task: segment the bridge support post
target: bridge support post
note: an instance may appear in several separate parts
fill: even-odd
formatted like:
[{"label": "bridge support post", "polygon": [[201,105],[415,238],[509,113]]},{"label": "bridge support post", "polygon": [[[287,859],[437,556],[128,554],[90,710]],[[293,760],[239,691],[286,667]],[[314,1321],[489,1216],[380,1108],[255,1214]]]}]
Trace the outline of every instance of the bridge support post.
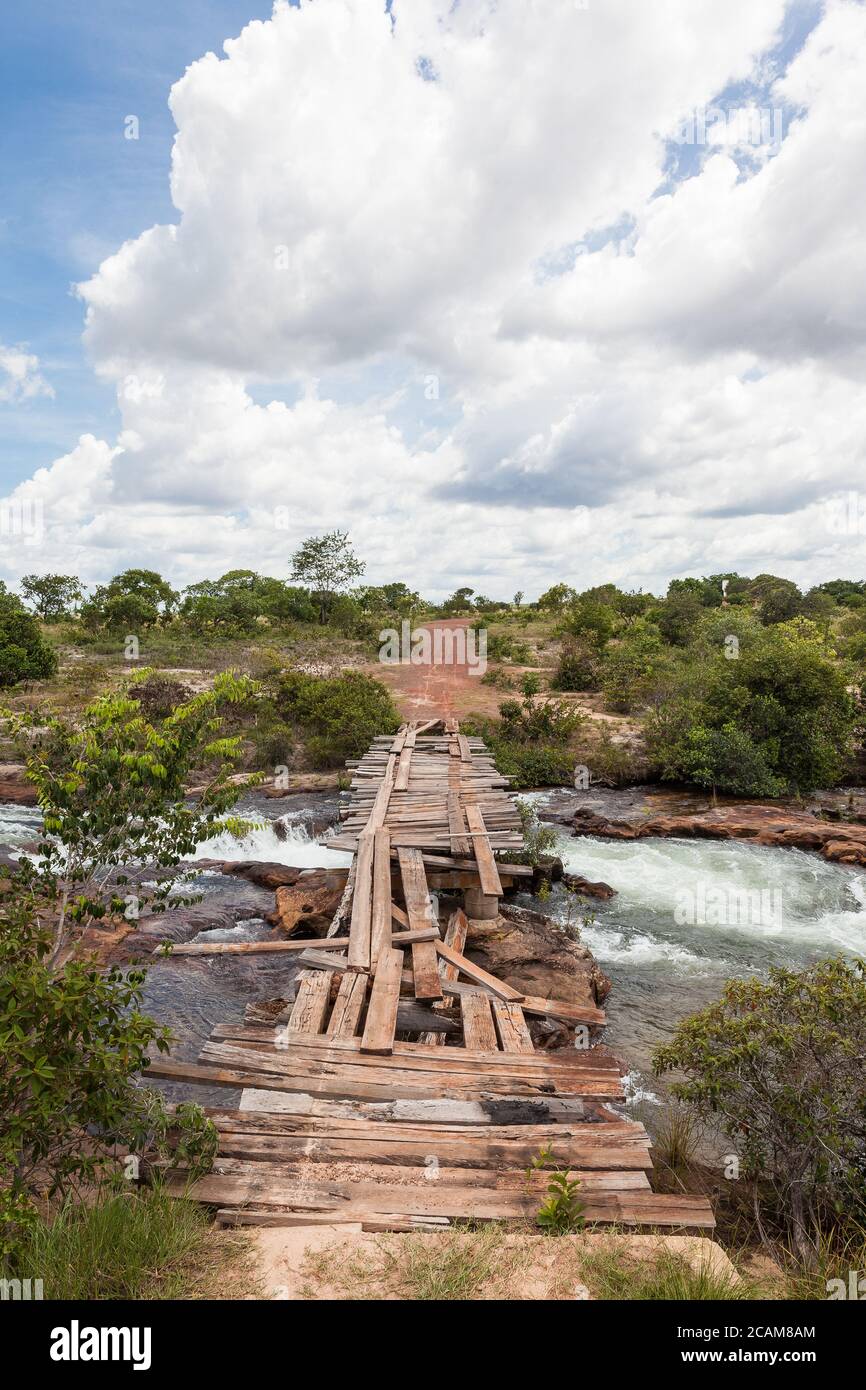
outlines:
[{"label": "bridge support post", "polygon": [[464,908],[467,918],[479,920],[489,920],[494,919],[498,916],[499,908],[499,898],[495,895],[486,894],[478,887],[464,889]]}]

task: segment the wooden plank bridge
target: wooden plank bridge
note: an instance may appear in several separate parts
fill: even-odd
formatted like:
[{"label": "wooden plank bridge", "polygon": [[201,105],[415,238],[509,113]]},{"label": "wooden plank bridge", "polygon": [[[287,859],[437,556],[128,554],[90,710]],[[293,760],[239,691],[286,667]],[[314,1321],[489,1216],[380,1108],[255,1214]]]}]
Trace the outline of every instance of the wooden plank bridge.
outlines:
[{"label": "wooden plank bridge", "polygon": [[[605,1049],[535,1050],[530,1020],[550,1017],[594,1035],[606,1020],[600,1008],[528,995],[479,968],[464,952],[474,933],[495,930],[503,887],[532,872],[509,859],[524,843],[517,809],[481,740],[464,736],[455,720],[430,720],[377,739],[353,768],[351,794],[340,833],[327,842],[354,854],[342,897],[326,940],[263,943],[292,952],[301,967],[294,1002],[273,1022],[242,1022],[215,1027],[195,1064],[163,1058],[149,1066],[148,1076],[241,1090],[239,1110],[211,1112],[221,1140],[214,1170],[191,1184],[178,1168],[170,1176],[171,1190],[216,1206],[221,1221],[234,1224],[300,1224],[361,1222],[366,1230],[438,1229],[456,1220],[533,1219],[544,1196],[545,1174],[525,1171],[543,1148],[580,1180],[587,1221],[685,1229],[713,1227],[712,1212],[705,1198],[653,1193],[649,1139],[642,1124],[624,1119],[608,1106],[623,1099],[622,1071]],[[436,892],[461,890],[464,902],[440,922]]]}]

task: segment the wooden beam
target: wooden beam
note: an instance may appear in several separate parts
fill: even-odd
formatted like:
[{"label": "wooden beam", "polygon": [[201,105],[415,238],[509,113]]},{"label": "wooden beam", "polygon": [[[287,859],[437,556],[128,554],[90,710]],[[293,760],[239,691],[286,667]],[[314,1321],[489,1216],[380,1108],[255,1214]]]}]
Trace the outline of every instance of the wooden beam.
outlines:
[{"label": "wooden beam", "polygon": [[498,979],[440,940],[435,943],[435,949],[444,960],[454,966],[457,970],[475,983],[481,985],[502,1000],[518,1002],[525,998],[522,993]]},{"label": "wooden beam", "polygon": [[384,826],[374,830],[374,852],[371,929],[371,969],[375,969],[382,952],[391,948],[391,898],[390,831]]},{"label": "wooden beam", "polygon": [[391,1053],[394,1041],[399,998],[400,980],[403,963],[403,951],[388,948],[381,952],[374,979],[361,1045],[361,1052],[376,1055],[386,1055]]},{"label": "wooden beam", "polygon": [[349,969],[365,971],[370,970],[371,956],[372,878],[375,834],[373,830],[367,829],[359,835],[355,885],[349,939]]},{"label": "wooden beam", "polygon": [[[433,916],[421,851],[400,849],[398,855],[407,914],[412,928],[429,927],[433,922]],[[421,999],[440,999],[442,995],[435,945],[429,942],[417,942],[412,949],[412,960],[415,996]]]}]

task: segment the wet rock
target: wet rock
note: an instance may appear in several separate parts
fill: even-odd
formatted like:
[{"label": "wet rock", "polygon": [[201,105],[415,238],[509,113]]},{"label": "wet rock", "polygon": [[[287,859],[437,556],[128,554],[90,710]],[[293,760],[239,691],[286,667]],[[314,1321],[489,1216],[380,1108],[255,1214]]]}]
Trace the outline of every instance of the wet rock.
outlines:
[{"label": "wet rock", "polygon": [[271,861],[228,861],[221,864],[223,873],[242,877],[261,887],[274,889],[295,884],[303,873],[302,869]]},{"label": "wet rock", "polygon": [[498,919],[490,923],[471,921],[466,946],[466,955],[485,969],[524,993],[562,1000],[576,1004],[599,1006],[610,991],[611,983],[598,966],[589,949],[575,941],[542,913],[503,903]]},{"label": "wet rock", "polygon": [[342,895],[345,884],[345,873],[341,875],[327,870],[315,870],[301,876],[294,885],[277,888],[275,899],[275,909],[266,917],[283,936],[299,936],[322,937],[326,935]]},{"label": "wet rock", "polygon": [[581,894],[603,900],[609,899],[616,895],[616,891],[613,887],[602,881],[591,881],[579,875],[566,872],[563,876],[563,883],[570,889]]},{"label": "wet rock", "polygon": [[534,895],[538,894],[543,884],[551,885],[560,881],[563,877],[564,867],[562,861],[559,857],[551,855],[541,855],[533,866],[533,874],[531,890]]},{"label": "wet rock", "polygon": [[129,961],[151,955],[158,950],[162,942],[168,941],[174,944],[186,943],[203,931],[218,930],[231,930],[237,923],[237,915],[230,909],[219,909],[209,904],[185,909],[179,909],[161,914],[143,915],[120,945],[119,953],[114,957],[119,961]]},{"label": "wet rock", "polygon": [[687,837],[720,840],[743,839],[759,845],[798,849],[818,853],[830,861],[861,866],[866,865],[866,825],[855,823],[842,824],[826,821],[810,812],[761,803],[748,803],[715,807],[682,815],[666,815],[634,822],[609,819],[588,808],[579,809],[574,818],[574,835],[595,835],[606,838],[631,839],[650,837]]},{"label": "wet rock", "polygon": [[23,766],[15,764],[1,764],[0,769],[0,802],[14,803],[20,805],[33,806],[37,805],[37,795],[35,787],[25,778]]}]

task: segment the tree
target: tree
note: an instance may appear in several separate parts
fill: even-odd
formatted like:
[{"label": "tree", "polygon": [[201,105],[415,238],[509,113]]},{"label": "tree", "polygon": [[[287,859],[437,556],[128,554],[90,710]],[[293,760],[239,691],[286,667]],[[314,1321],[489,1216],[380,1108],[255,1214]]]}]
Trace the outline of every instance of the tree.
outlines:
[{"label": "tree", "polygon": [[178,593],[155,571],[140,569],[130,569],[112,579],[108,585],[97,587],[89,599],[81,606],[81,621],[91,631],[134,634],[165,622],[171,617],[178,599]]},{"label": "tree", "polygon": [[538,609],[556,614],[561,613],[564,608],[576,598],[575,590],[565,583],[559,583],[554,585],[542,594],[537,601]]},{"label": "tree", "polygon": [[[170,906],[179,864],[200,842],[237,823],[224,819],[241,792],[230,780],[241,739],[223,735],[224,710],[251,697],[255,688],[250,679],[225,671],[205,690],[178,705],[163,719],[149,722],[138,701],[122,693],[96,699],[76,722],[42,712],[4,713],[4,721],[25,763],[27,777],[35,787],[44,819],[35,872],[50,903],[53,942],[51,965],[64,954],[69,933],[128,909],[130,893],[138,911],[147,902],[155,912]],[[193,803],[186,790],[193,776],[212,764],[206,784]],[[158,870],[159,885],[146,889],[136,870],[146,864],[148,882]]]},{"label": "tree", "polygon": [[513,604],[515,608],[520,608],[524,597],[524,591],[518,589],[513,596]]},{"label": "tree", "polygon": [[15,595],[0,592],[0,687],[9,687],[23,681],[47,679],[57,671],[57,658],[54,650],[43,636],[36,619]]},{"label": "tree", "polygon": [[[837,783],[849,759],[858,712],[846,685],[846,676],[817,626],[805,619],[764,627],[742,609],[707,613],[689,653],[692,660],[670,667],[668,709],[657,708],[650,716],[646,730],[648,751],[664,777],[749,795],[775,795],[808,791]],[[605,689],[616,695],[616,653],[611,653]]]},{"label": "tree", "polygon": [[84,589],[76,576],[49,574],[41,576],[33,574],[22,577],[20,586],[26,600],[32,604],[37,614],[46,622],[51,623],[59,621],[70,616],[70,611],[84,598]]},{"label": "tree", "polygon": [[292,578],[309,587],[319,604],[319,617],[322,624],[326,623],[333,596],[363,574],[367,566],[356,557],[346,532],[334,531],[320,536],[309,537],[292,556]]},{"label": "tree", "polygon": [[461,586],[443,603],[441,610],[444,616],[452,616],[467,612],[473,608],[472,596],[474,591],[471,587]]},{"label": "tree", "polygon": [[814,1265],[823,1217],[846,1212],[854,1226],[866,1216],[866,1112],[862,1081],[866,1042],[866,965],[837,958],[817,962],[800,973],[774,967],[768,980],[750,979],[729,981],[720,1000],[678,1024],[672,1041],[654,1053],[656,1074],[678,1071],[687,1077],[670,1088],[677,1097],[723,1129],[740,1159],[742,1176],[754,1184],[753,1201],[762,1235],[770,1196],[771,1214],[786,1224],[803,1264]]}]

